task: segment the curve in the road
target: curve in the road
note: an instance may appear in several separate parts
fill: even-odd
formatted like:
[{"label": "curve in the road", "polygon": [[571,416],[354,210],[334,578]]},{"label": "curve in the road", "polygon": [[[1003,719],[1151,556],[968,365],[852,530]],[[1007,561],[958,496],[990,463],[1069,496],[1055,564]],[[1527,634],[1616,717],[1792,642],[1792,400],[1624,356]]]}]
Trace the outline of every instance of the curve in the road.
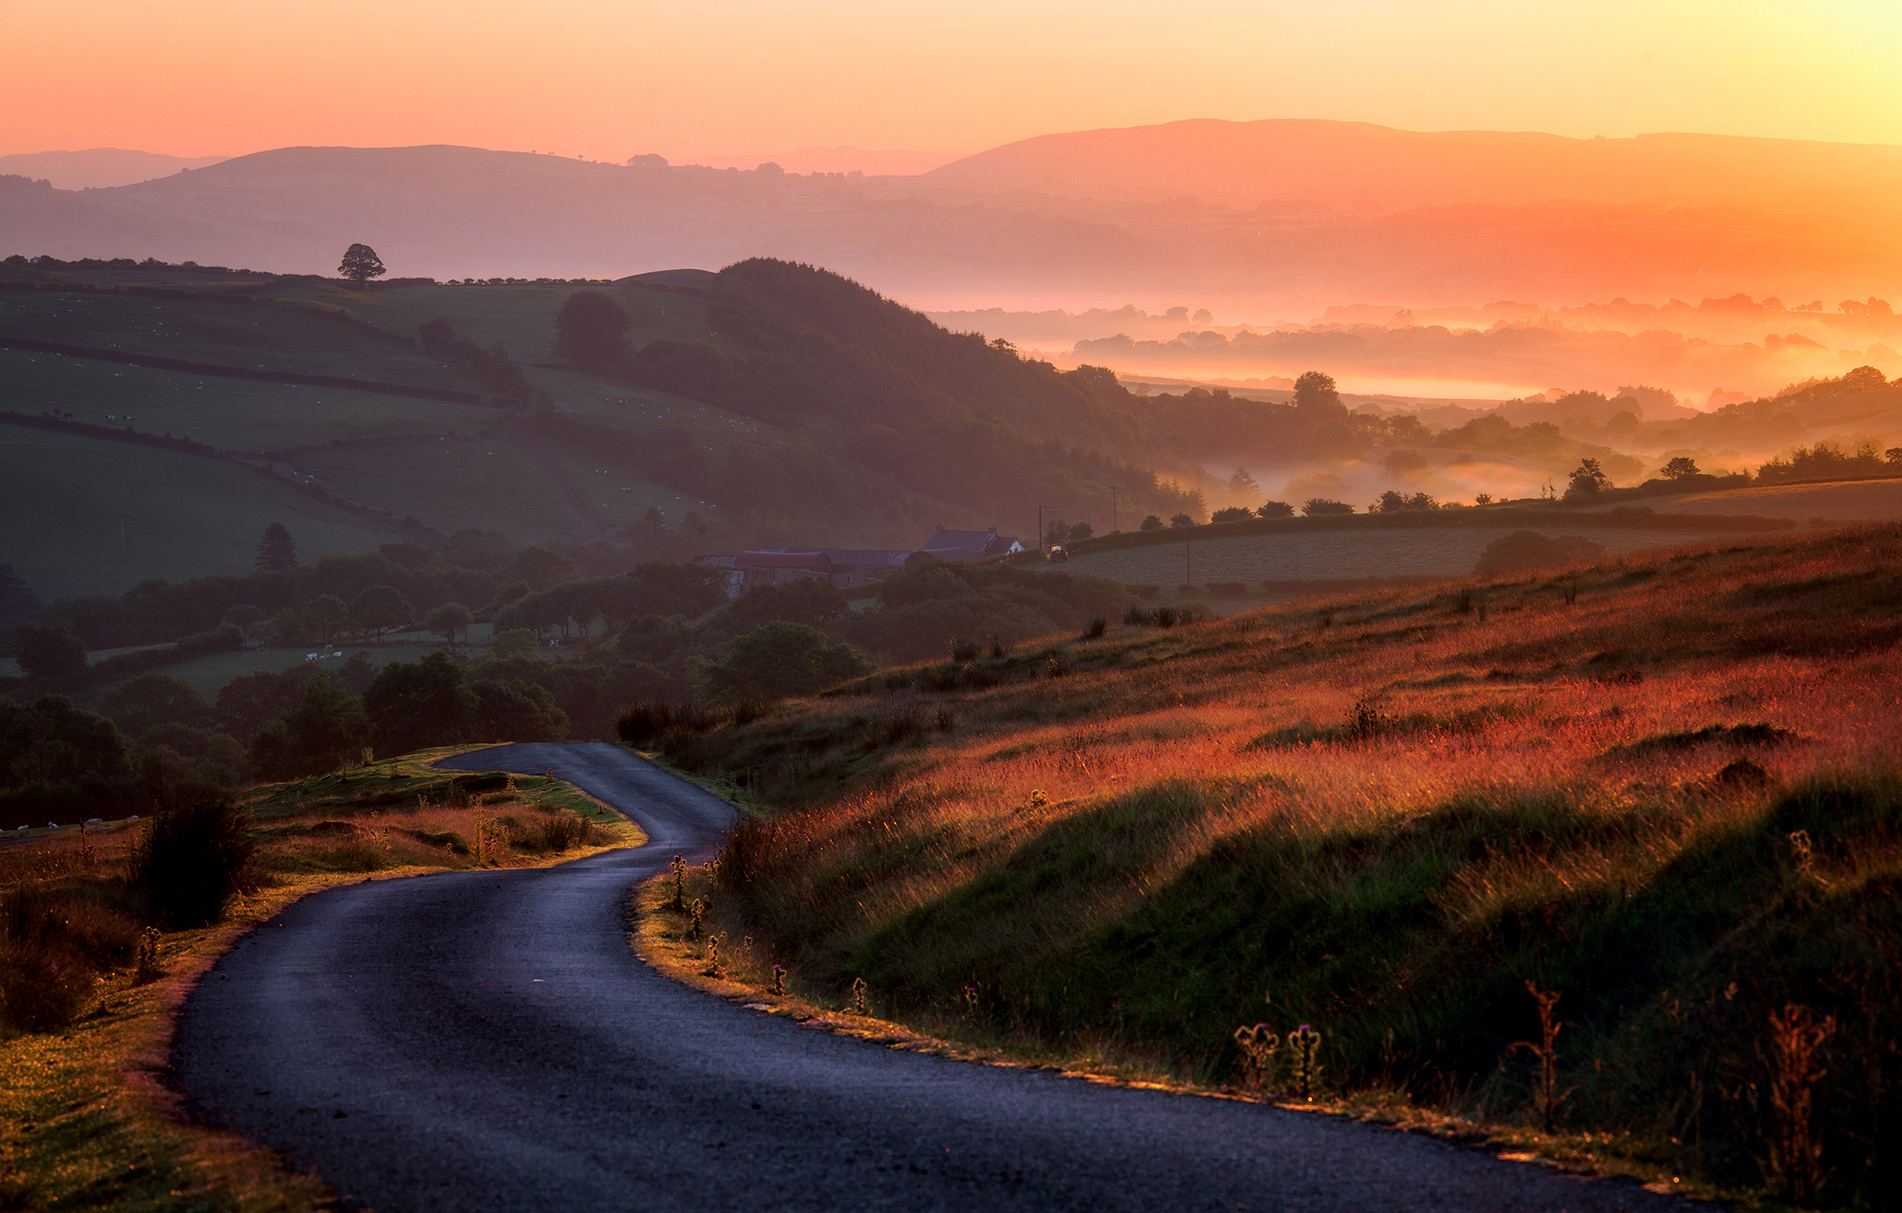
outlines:
[{"label": "curve in the road", "polygon": [[1254,1209],[1632,1210],[1686,1207],[1626,1183],[1587,1180],[1369,1126],[1231,1101],[1094,1085],[1041,1072],[957,1063],[810,1030],[681,986],[642,964],[627,947],[621,911],[630,884],[664,869],[674,852],[706,853],[732,817],[730,805],[611,745],[512,745],[445,761],[459,769],[555,772],[631,815],[652,842],[549,869],[469,872],[361,883],[309,896],[247,935],[192,994],[177,1025],[175,1073],[200,1115],[283,1151],[294,1166],[313,1166],[351,1202],[389,1213],[411,1210]]}]

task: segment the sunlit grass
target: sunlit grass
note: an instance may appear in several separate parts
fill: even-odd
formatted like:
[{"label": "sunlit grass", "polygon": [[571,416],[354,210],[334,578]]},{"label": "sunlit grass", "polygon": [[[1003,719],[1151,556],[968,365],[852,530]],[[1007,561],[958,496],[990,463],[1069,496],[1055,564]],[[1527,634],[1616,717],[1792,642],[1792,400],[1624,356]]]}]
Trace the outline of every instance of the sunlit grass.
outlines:
[{"label": "sunlit grass", "polygon": [[[1507,1051],[1539,1029],[1525,979],[1559,990],[1569,1127],[1628,1140],[1655,1165],[1738,1188],[1759,1183],[1760,1120],[1739,1093],[1756,1081],[1765,1007],[1788,1000],[1834,1009],[1861,1034],[1832,1070],[1830,1141],[1842,1200],[1887,1181],[1855,1144],[1884,1119],[1901,995],[1876,959],[1902,940],[1887,891],[1902,886],[1902,804],[1898,797],[1902,529],[1887,527],[1789,542],[1619,560],[1550,577],[1336,597],[1175,629],[1123,628],[1096,642],[1058,636],[1003,660],[882,672],[841,692],[670,745],[675,762],[733,780],[773,820],[738,833],[724,856],[709,921],[833,999],[864,976],[882,1013],[996,1046],[1161,1062],[1173,1079],[1219,1085],[1233,1077],[1236,1024],[1313,1022],[1326,1033],[1325,1073],[1335,1095],[1389,1088],[1439,1114],[1531,1126],[1530,1064]],[[880,720],[943,707],[957,723],[890,742]],[[1791,838],[1801,829],[1816,851],[1799,869]]]}]

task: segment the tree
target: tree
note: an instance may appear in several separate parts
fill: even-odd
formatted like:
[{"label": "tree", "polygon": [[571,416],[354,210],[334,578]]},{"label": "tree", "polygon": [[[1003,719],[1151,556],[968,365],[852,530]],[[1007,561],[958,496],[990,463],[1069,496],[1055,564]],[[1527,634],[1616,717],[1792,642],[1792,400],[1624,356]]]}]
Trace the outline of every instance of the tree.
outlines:
[{"label": "tree", "polygon": [[869,672],[875,667],[863,652],[848,644],[832,644],[822,632],[808,625],[774,620],[734,639],[724,661],[702,665],[701,682],[708,697],[721,702],[766,701],[807,694]]},{"label": "tree", "polygon": [[1253,497],[1259,490],[1259,486],[1250,473],[1243,467],[1237,467],[1235,471],[1227,481],[1227,486],[1231,494],[1240,497]]},{"label": "tree", "polygon": [[729,605],[727,615],[735,632],[749,631],[765,623],[777,620],[821,627],[845,615],[851,607],[842,593],[828,578],[802,577],[784,584],[753,586]]},{"label": "tree", "polygon": [[42,604],[27,583],[15,573],[12,564],[0,565],[0,628],[29,621],[39,616]]},{"label": "tree", "polygon": [[1068,542],[1073,544],[1090,538],[1094,533],[1092,525],[1087,522],[1079,522],[1070,526]]},{"label": "tree", "polygon": [[1144,517],[1139,526],[1140,531],[1153,531],[1163,529],[1164,524],[1160,516],[1152,514]]},{"label": "tree", "polygon": [[1216,523],[1238,522],[1247,520],[1252,516],[1250,511],[1247,507],[1235,506],[1216,510],[1211,516],[1211,522]]},{"label": "tree", "polygon": [[382,669],[363,696],[363,708],[368,719],[372,749],[388,757],[427,747],[453,744],[469,738],[478,699],[465,683],[463,670],[442,653],[434,651],[415,663],[393,662]]},{"label": "tree", "polygon": [[1195,519],[1186,513],[1177,513],[1170,518],[1170,527],[1179,529],[1184,528],[1190,528],[1196,526]]},{"label": "tree", "polygon": [[489,656],[495,660],[504,660],[533,658],[541,646],[540,637],[530,628],[496,629],[489,648]]},{"label": "tree", "polygon": [[334,684],[327,673],[316,671],[307,676],[302,703],[285,716],[266,725],[251,741],[250,760],[261,777],[270,780],[288,780],[331,771],[360,753],[368,727],[361,701]]},{"label": "tree", "polygon": [[1611,479],[1602,471],[1598,460],[1591,458],[1583,458],[1578,468],[1570,474],[1567,495],[1586,495],[1595,494],[1602,490],[1612,487]]},{"label": "tree", "polygon": [[281,522],[273,522],[264,532],[257,547],[255,569],[269,571],[290,571],[298,567],[294,539]]},{"label": "tree", "polygon": [[568,297],[556,319],[556,351],[584,366],[605,366],[624,360],[628,354],[625,336],[632,322],[625,310],[611,298],[599,291],[576,291]]},{"label": "tree", "polygon": [[471,612],[460,603],[451,602],[438,607],[429,612],[425,619],[426,626],[433,633],[443,635],[448,644],[455,645],[457,632],[466,633],[474,621]]},{"label": "tree", "polygon": [[1301,417],[1308,421],[1311,426],[1324,421],[1346,418],[1348,411],[1340,396],[1333,378],[1321,372],[1309,370],[1296,379],[1293,391],[1292,403]]},{"label": "tree", "polygon": [[527,581],[534,590],[543,590],[557,584],[579,579],[580,569],[573,559],[564,554],[543,546],[531,545],[522,549],[506,572]]},{"label": "tree", "polygon": [[316,636],[319,642],[328,643],[338,625],[350,618],[350,610],[342,600],[331,594],[322,594],[308,602],[300,614],[301,619]]},{"label": "tree", "polygon": [[1354,509],[1351,505],[1335,500],[1317,497],[1307,500],[1301,508],[1301,514],[1309,517],[1352,514]]},{"label": "tree", "polygon": [[29,705],[0,698],[0,788],[67,783],[88,775],[106,776],[126,773],[126,749],[119,731],[108,718],[78,708],[65,696],[44,695]]},{"label": "tree", "polygon": [[1677,456],[1667,461],[1662,468],[1663,475],[1669,480],[1681,480],[1702,474],[1693,459],[1683,456]]},{"label": "tree", "polygon": [[172,676],[151,672],[130,679],[104,696],[100,704],[101,709],[128,737],[143,740],[161,724],[176,724],[192,728],[204,727],[210,712],[209,705],[194,687]]},{"label": "tree", "polygon": [[1255,510],[1257,516],[1264,519],[1286,517],[1294,515],[1294,507],[1288,503],[1280,501],[1267,501]]},{"label": "tree", "polygon": [[547,688],[517,680],[478,680],[470,688],[475,700],[469,737],[474,740],[502,742],[557,742],[567,739],[570,721]]},{"label": "tree", "polygon": [[40,678],[66,677],[83,671],[87,664],[87,650],[83,641],[62,625],[49,626],[29,623],[15,629],[9,650],[29,677]]},{"label": "tree", "polygon": [[387,271],[374,249],[362,243],[352,243],[345,252],[338,269],[340,275],[360,285],[371,279],[383,276]]},{"label": "tree", "polygon": [[414,606],[396,588],[386,585],[374,585],[363,590],[350,604],[350,616],[359,625],[378,637],[391,629],[401,627],[412,622],[415,616]]},{"label": "tree", "polygon": [[296,709],[304,695],[303,670],[294,674],[280,674],[261,670],[234,678],[219,690],[213,712],[216,727],[247,743],[274,720]]}]

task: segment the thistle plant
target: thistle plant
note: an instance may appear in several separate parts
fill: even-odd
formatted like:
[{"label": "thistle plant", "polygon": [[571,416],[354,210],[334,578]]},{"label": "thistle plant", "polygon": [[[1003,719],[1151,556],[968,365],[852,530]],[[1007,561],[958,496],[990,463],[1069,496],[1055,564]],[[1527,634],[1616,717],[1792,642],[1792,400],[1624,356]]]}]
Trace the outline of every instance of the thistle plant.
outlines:
[{"label": "thistle plant", "polygon": [[674,887],[673,896],[670,908],[678,912],[685,912],[687,907],[685,897],[685,883],[686,865],[682,856],[676,853],[671,862]]},{"label": "thistle plant", "polygon": [[852,1001],[851,1008],[854,1014],[866,1017],[870,1014],[868,1004],[868,986],[862,977],[855,977],[852,986]]},{"label": "thistle plant", "polygon": [[978,1016],[979,996],[977,987],[968,985],[962,988],[961,999],[963,1016],[968,1020],[974,1021]]},{"label": "thistle plant", "polygon": [[1818,874],[1814,869],[1815,855],[1811,838],[1807,830],[1799,829],[1791,832],[1788,836],[1797,875],[1804,880],[1812,880],[1821,885],[1827,886],[1829,882]]},{"label": "thistle plant", "polygon": [[693,940],[701,939],[702,932],[702,922],[705,911],[704,902],[696,897],[688,908],[690,918],[688,937]]},{"label": "thistle plant", "polygon": [[1562,994],[1557,990],[1540,990],[1530,978],[1524,984],[1538,1005],[1542,1038],[1540,1043],[1516,1042],[1510,1048],[1515,1052],[1522,1048],[1532,1053],[1540,1064],[1539,1108],[1543,1127],[1548,1133],[1553,1131],[1559,1107],[1570,1092],[1558,1091],[1556,1039],[1564,1024],[1556,1015],[1556,1005]]},{"label": "thistle plant", "polygon": [[1295,1095],[1305,1101],[1311,1101],[1313,1090],[1318,1081],[1321,1070],[1318,1052],[1324,1036],[1304,1023],[1287,1036]]},{"label": "thistle plant", "polygon": [[708,938],[705,951],[706,966],[702,971],[702,975],[714,977],[724,977],[724,968],[720,953],[721,947],[721,936],[713,935]]},{"label": "thistle plant", "polygon": [[1259,1093],[1272,1070],[1274,1056],[1280,1045],[1280,1037],[1271,1031],[1266,1023],[1258,1023],[1254,1025],[1237,1028],[1233,1035],[1241,1054],[1241,1065],[1244,1083],[1251,1092]]},{"label": "thistle plant", "polygon": [[785,992],[784,979],[786,970],[780,965],[776,963],[772,966],[772,981],[769,992],[777,996],[783,996]]},{"label": "thistle plant", "polygon": [[1792,1204],[1807,1204],[1826,1176],[1820,1164],[1822,1144],[1814,1135],[1811,1123],[1814,1084],[1826,1073],[1822,1065],[1822,1049],[1837,1027],[1834,1016],[1818,1016],[1810,1007],[1792,1003],[1771,1013],[1768,1055],[1772,1076],[1771,1099],[1775,1127],[1764,1172]]},{"label": "thistle plant", "polygon": [[163,973],[159,965],[159,949],[162,938],[161,932],[155,927],[148,926],[140,934],[137,952],[137,962],[136,981],[144,983],[154,980]]}]

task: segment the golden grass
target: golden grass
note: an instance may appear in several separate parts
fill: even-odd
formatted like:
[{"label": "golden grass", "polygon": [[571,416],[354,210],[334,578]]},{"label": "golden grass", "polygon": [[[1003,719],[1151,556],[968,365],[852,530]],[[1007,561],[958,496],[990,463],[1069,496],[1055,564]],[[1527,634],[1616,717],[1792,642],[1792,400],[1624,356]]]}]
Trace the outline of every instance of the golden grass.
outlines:
[{"label": "golden grass", "polygon": [[[1057,636],[1003,661],[885,671],[846,689],[669,746],[680,766],[723,781],[772,823],[737,835],[711,899],[710,929],[753,940],[759,964],[787,966],[806,999],[840,1003],[854,974],[869,975],[878,1014],[978,1047],[1219,1088],[1234,1063],[1226,1037],[1238,1021],[1311,1019],[1329,1032],[1336,1099],[1362,1102],[1399,1080],[1424,1121],[1439,1117],[1532,1141],[1522,1075],[1494,1056],[1538,1029],[1521,978],[1565,971],[1565,1067],[1590,1064],[1575,1116],[1591,1141],[1539,1148],[1621,1158],[1653,1179],[1744,1191],[1755,1182],[1746,1109],[1733,1099],[1724,1141],[1690,1147],[1690,1095],[1650,1089],[1661,1076],[1748,1084],[1765,999],[1889,998],[1878,969],[1828,967],[1899,946],[1880,918],[1902,873],[1902,831],[1883,824],[1902,753],[1902,528],[1887,526],[1783,542],[1626,558],[1558,574],[1314,599],[1169,631],[1126,626],[1097,641]],[[1842,1160],[1883,1115],[1886,1020],[1835,1071],[1849,1083],[1830,1149]],[[1742,914],[1779,923],[1793,952],[1763,954],[1747,933],[1688,943],[1673,924]],[[1835,802],[1871,805],[1799,869],[1782,821],[1832,821]],[[1687,999],[1703,999],[1704,1061],[1679,1062],[1668,1027]],[[1653,929],[1672,991],[1626,989],[1621,971],[1645,972]],[[956,719],[950,732],[891,730],[896,718],[931,719],[941,708]],[[1397,1080],[1382,1075],[1380,1031],[1401,1029]],[[1881,1173],[1843,1161],[1843,1193]],[[960,988],[980,988],[981,1014],[959,1018]],[[1336,938],[1330,923],[1368,922],[1365,938]],[[1438,1042],[1429,1022],[1458,1027],[1460,1040]]]},{"label": "golden grass", "polygon": [[[519,777],[490,793],[456,791],[473,776],[434,770],[427,762],[471,747],[422,752],[337,775],[254,789],[243,796],[260,846],[255,884],[214,928],[165,934],[159,951],[164,977],[142,984],[130,966],[106,971],[77,1021],[63,1030],[0,1039],[0,1208],[82,1207],[109,1210],[301,1210],[328,1207],[335,1196],[319,1179],[286,1171],[276,1155],[233,1136],[187,1122],[177,1093],[165,1084],[174,1015],[195,982],[245,931],[310,892],[361,880],[372,869],[382,879],[473,867],[544,866],[647,841],[638,827],[578,789],[557,780]],[[86,831],[67,830],[0,847],[0,894],[19,888],[60,889],[121,878],[143,823],[124,822]],[[590,817],[591,842],[556,851],[542,844],[539,826],[563,815]],[[458,854],[435,837],[484,838],[483,855]],[[373,791],[405,798],[373,806],[359,803],[360,794]]]}]

